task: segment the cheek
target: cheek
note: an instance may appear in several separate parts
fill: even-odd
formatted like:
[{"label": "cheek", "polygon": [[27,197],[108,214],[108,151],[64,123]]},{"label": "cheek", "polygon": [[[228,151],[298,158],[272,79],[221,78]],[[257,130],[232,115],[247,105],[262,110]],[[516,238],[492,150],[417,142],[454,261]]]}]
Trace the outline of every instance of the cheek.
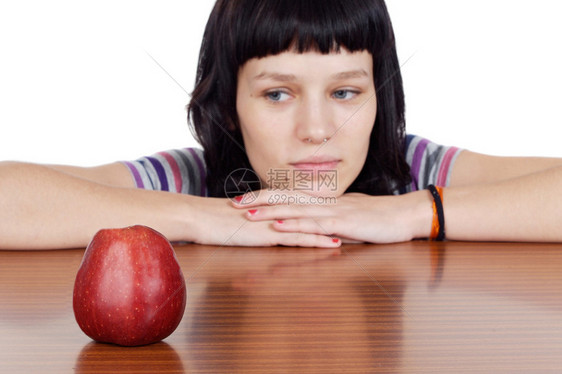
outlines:
[{"label": "cheek", "polygon": [[347,157],[350,162],[347,176],[345,181],[351,184],[359,174],[363,167],[367,156],[370,144],[371,134],[373,130],[377,112],[376,102],[369,105],[363,106],[348,122],[340,131],[345,143],[344,147],[347,149]]},{"label": "cheek", "polygon": [[268,152],[268,150],[275,147],[280,136],[279,131],[275,129],[275,127],[270,125],[265,122],[266,119],[262,119],[258,116],[254,116],[251,120],[240,123],[244,144],[248,155],[253,158],[261,157],[270,158],[269,154],[273,152]]},{"label": "cheek", "polygon": [[256,113],[258,115],[249,116],[248,118],[240,117],[240,125],[246,151],[249,160],[253,168],[262,180],[266,180],[267,174],[269,169],[280,166],[283,150],[285,148],[283,139],[287,139],[288,134],[284,134],[284,127],[277,123],[272,123],[272,118],[263,117]]},{"label": "cheek", "polygon": [[354,146],[351,150],[357,153],[366,153],[368,149],[371,134],[373,130],[377,112],[377,108],[375,103],[363,106],[350,117],[348,119],[346,124],[340,128],[344,134],[349,143],[352,138]]}]

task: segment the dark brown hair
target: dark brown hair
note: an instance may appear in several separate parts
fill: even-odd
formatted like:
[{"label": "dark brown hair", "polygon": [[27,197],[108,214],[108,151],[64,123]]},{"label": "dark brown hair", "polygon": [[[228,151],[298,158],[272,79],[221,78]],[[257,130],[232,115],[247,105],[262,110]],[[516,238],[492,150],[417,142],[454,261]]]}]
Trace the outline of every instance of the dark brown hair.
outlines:
[{"label": "dark brown hair", "polygon": [[351,52],[366,50],[372,55],[378,109],[366,162],[358,177],[349,188],[347,192],[361,192],[373,195],[389,194],[409,181],[409,168],[404,157],[405,124],[404,111],[405,107],[402,81],[391,21],[384,0],[217,0],[206,27],[201,47],[195,87],[188,109],[188,118],[192,132],[203,147],[207,169],[207,184],[210,196],[225,197],[224,184],[227,177],[232,171],[242,168],[252,169],[246,154],[236,111],[237,72],[248,60],[277,54],[293,49],[299,52],[316,51],[327,54],[344,48]]}]

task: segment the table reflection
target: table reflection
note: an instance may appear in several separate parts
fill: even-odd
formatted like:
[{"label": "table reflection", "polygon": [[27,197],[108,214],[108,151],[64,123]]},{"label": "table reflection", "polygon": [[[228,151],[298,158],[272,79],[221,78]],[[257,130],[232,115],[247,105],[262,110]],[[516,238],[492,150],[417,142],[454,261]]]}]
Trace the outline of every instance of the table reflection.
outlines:
[{"label": "table reflection", "polygon": [[[283,257],[272,258],[266,265],[262,260],[259,266],[253,261],[251,252],[236,255],[247,260],[245,264],[225,266],[232,260],[231,254],[217,257],[200,277],[205,280],[196,300],[192,299],[190,329],[188,337],[190,359],[198,370],[213,372],[245,372],[253,370],[265,370],[264,363],[271,369],[287,366],[303,370],[313,368],[318,371],[339,369],[350,370],[350,362],[363,363],[361,370],[372,368],[393,370],[399,367],[402,346],[404,307],[402,302],[407,283],[401,276],[400,262],[405,256],[401,251],[390,252],[380,247],[380,256],[362,256],[369,251],[366,247],[347,249],[339,256],[322,257],[320,252],[313,258],[285,253]],[[437,276],[433,284],[437,286]]]},{"label": "table reflection", "polygon": [[83,250],[71,251],[31,251],[27,252],[19,251],[0,251],[0,305],[0,319],[4,322],[28,326],[32,324],[47,324],[68,314],[72,309],[72,294],[75,277],[83,255]]},{"label": "table reflection", "polygon": [[0,252],[0,372],[79,372],[210,372],[215,373],[280,372],[446,372],[559,372],[562,365],[562,246],[558,244],[426,242],[419,241],[390,245],[345,245],[341,251],[295,248],[231,248],[190,245],[176,247],[177,256],[187,281],[188,299],[185,315],[178,329],[162,343],[143,347],[127,348],[93,342],[79,330],[72,312],[72,287],[84,250],[36,252]]}]

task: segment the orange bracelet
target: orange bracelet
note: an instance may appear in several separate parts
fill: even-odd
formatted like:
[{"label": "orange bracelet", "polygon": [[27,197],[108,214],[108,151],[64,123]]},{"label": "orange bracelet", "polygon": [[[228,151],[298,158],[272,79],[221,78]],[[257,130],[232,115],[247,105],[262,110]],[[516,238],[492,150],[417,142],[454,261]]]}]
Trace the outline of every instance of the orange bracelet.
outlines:
[{"label": "orange bracelet", "polygon": [[429,239],[432,240],[440,241],[444,240],[445,236],[445,224],[444,220],[443,199],[443,190],[441,187],[437,187],[433,185],[429,185],[427,189],[429,190],[433,198],[433,202],[432,206],[433,210],[433,217],[432,222],[431,233]]}]

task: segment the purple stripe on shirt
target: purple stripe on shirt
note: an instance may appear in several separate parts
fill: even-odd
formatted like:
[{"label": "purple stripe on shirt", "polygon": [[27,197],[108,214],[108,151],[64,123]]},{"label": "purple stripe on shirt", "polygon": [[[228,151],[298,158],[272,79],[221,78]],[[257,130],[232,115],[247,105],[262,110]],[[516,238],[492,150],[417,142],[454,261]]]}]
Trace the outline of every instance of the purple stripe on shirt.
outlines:
[{"label": "purple stripe on shirt", "polygon": [[205,169],[202,161],[194,149],[190,148],[188,148],[188,150],[192,155],[197,164],[199,169],[201,188],[201,196],[205,196],[207,195],[206,186],[206,182]]},{"label": "purple stripe on shirt", "polygon": [[162,165],[156,158],[152,157],[146,157],[147,160],[149,160],[155,169],[157,173],[161,186],[160,190],[165,191],[169,191],[168,181],[167,180],[167,176],[163,166]]},{"label": "purple stripe on shirt", "polygon": [[417,186],[421,165],[423,157],[422,157],[429,143],[428,139],[422,139],[416,146],[412,160],[411,171],[411,175],[413,179],[412,186],[412,191],[417,190]]},{"label": "purple stripe on shirt", "polygon": [[129,169],[133,175],[137,188],[141,188],[142,189],[144,188],[144,184],[140,175],[140,174],[137,169],[131,162],[125,161],[124,162]]}]

